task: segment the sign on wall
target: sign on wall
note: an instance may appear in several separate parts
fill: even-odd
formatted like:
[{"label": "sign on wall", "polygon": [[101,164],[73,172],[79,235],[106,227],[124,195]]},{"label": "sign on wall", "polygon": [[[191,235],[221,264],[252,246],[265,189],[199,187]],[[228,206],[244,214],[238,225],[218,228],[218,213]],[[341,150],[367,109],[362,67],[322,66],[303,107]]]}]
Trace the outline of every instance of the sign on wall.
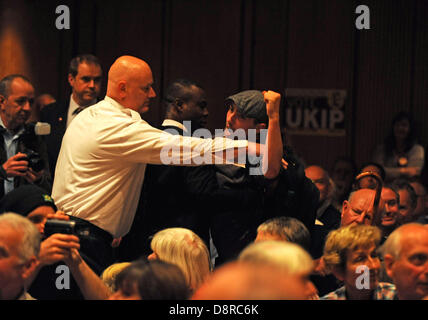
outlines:
[{"label": "sign on wall", "polygon": [[286,105],[284,119],[287,130],[290,134],[336,136],[346,136],[345,117],[345,110],[347,93],[346,90],[330,89],[285,89]]}]

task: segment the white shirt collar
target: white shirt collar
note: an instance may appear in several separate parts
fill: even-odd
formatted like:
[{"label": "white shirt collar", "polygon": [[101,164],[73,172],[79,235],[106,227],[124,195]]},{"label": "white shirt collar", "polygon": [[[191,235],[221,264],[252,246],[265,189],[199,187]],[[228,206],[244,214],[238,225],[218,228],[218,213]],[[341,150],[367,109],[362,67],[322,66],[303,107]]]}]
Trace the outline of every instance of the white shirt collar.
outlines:
[{"label": "white shirt collar", "polygon": [[177,121],[170,119],[165,119],[162,124],[162,126],[172,126],[180,128],[183,132],[187,132],[188,131],[186,127],[181,123]]}]

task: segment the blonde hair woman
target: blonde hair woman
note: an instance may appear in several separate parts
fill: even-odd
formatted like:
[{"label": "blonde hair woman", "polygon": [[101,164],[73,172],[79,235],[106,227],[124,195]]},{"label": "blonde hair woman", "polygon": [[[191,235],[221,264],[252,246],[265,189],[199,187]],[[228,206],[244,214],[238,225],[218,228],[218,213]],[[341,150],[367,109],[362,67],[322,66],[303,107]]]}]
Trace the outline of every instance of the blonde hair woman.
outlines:
[{"label": "blonde hair woman", "polygon": [[193,291],[198,289],[210,272],[210,258],[208,248],[200,237],[191,230],[183,228],[167,228],[156,233],[151,242],[151,248],[153,252],[147,259],[157,259],[177,265],[181,269],[184,274],[189,287]]},{"label": "blonde hair woman", "polygon": [[378,254],[379,245],[381,238],[381,231],[377,227],[365,225],[351,224],[330,232],[325,243],[323,259],[327,270],[331,271],[338,280],[343,281],[344,286],[328,294],[321,298],[327,300],[390,300],[395,298],[395,286],[392,284],[378,281],[381,264]]}]

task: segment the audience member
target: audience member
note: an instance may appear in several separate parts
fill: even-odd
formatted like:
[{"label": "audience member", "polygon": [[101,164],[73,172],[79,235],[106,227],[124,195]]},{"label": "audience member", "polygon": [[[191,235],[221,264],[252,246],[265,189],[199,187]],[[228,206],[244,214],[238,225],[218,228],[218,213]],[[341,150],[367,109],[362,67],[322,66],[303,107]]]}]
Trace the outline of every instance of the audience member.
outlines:
[{"label": "audience member", "polygon": [[[283,161],[284,167],[281,166],[282,148],[273,148],[268,160],[273,162],[268,172],[261,176],[250,175],[251,167],[242,168],[230,165],[216,165],[215,170],[220,190],[228,192],[230,197],[221,200],[221,205],[211,219],[211,235],[219,256],[215,262],[217,266],[227,261],[235,260],[241,250],[255,239],[257,226],[267,219],[278,216],[292,216],[303,222],[311,233],[314,224],[317,204],[319,196],[317,189],[305,175],[303,165],[290,149],[286,147]],[[228,110],[226,116],[226,132],[244,132],[255,131],[259,134],[261,130],[267,128],[268,133],[273,132],[278,133],[279,124],[277,115],[268,111],[273,106],[280,107],[280,95],[274,92],[270,95],[256,90],[246,90],[226,98],[225,104]],[[281,146],[281,135],[280,130],[275,143],[271,138],[267,140],[275,146]]]},{"label": "audience member", "polygon": [[397,179],[393,181],[393,185],[399,194],[399,208],[398,223],[403,224],[411,222],[416,220],[414,215],[414,211],[417,205],[417,199],[416,192],[407,180],[403,179]]},{"label": "audience member", "polygon": [[307,299],[307,283],[303,282],[301,277],[297,275],[286,274],[277,267],[268,265],[254,265],[252,262],[234,261],[225,264],[215,270],[199,289],[193,295],[192,300],[303,300]]},{"label": "audience member", "polygon": [[329,177],[328,172],[319,166],[312,165],[306,168],[305,171],[306,176],[313,182],[318,189],[320,194],[318,207],[317,212],[317,220],[323,224],[327,230],[337,229],[340,225],[341,215],[339,211],[332,205],[332,198],[335,188],[333,180]]},{"label": "audience member", "polygon": [[376,191],[369,189],[360,189],[355,191],[354,191],[349,195],[349,199],[344,201],[342,209],[341,218],[341,226],[353,224],[378,225],[379,222],[383,214],[384,207],[384,203],[382,199],[380,199],[378,206],[375,211],[374,204],[373,206],[376,194]]},{"label": "audience member", "polygon": [[352,184],[357,173],[356,165],[354,161],[350,158],[341,156],[336,159],[333,166],[331,173],[331,177],[335,185],[335,191],[333,194],[332,204],[334,205],[337,210],[341,211],[343,201],[347,199],[352,188]]},{"label": "audience member", "polygon": [[[159,165],[147,165],[140,200],[131,230],[122,241],[120,248],[120,260],[131,260],[150,253],[150,236],[159,231],[171,227],[180,227],[190,229],[203,239],[205,243],[209,243],[209,218],[214,202],[212,195],[218,188],[217,182],[212,166],[200,166],[196,167]],[[166,113],[165,118],[160,129],[178,135],[191,135],[195,130],[205,127],[208,114],[207,104],[205,91],[195,82],[185,79],[177,79],[166,89],[165,100]]]},{"label": "audience member", "polygon": [[101,91],[102,69],[98,58],[90,54],[82,54],[73,58],[70,63],[68,73],[68,82],[71,88],[71,95],[67,99],[48,106],[40,110],[40,118],[42,122],[48,122],[51,126],[51,133],[45,139],[48,149],[50,171],[54,177],[58,154],[60,150],[62,139],[66,130],[75,116],[85,108],[96,103]]},{"label": "audience member", "polygon": [[0,214],[0,300],[34,300],[26,291],[26,286],[28,279],[32,277],[37,264],[40,245],[40,234],[36,227],[27,219],[19,215],[12,213]]},{"label": "audience member", "polygon": [[408,178],[420,175],[424,162],[424,148],[417,143],[417,136],[413,118],[408,112],[399,112],[393,119],[390,131],[383,144],[377,146],[372,159],[383,166],[386,172],[386,177],[387,181],[402,177]]},{"label": "audience member", "polygon": [[428,197],[427,193],[426,188],[420,181],[421,180],[412,180],[414,181],[410,181],[410,184],[413,188],[416,194],[417,200],[416,208],[414,209],[413,214],[413,220],[416,221],[425,216],[428,214]]},{"label": "audience member", "polygon": [[[0,185],[0,198],[18,186],[25,184],[36,184],[47,190],[51,190],[51,178],[48,166],[48,159],[46,146],[41,137],[35,134],[35,132],[26,127],[25,123],[29,117],[31,112],[34,99],[34,88],[30,81],[25,76],[15,74],[4,77],[0,82],[0,131],[4,142],[0,144],[0,160],[2,164],[0,168],[0,177],[2,182]],[[31,154],[34,161],[28,162]]]},{"label": "audience member", "polygon": [[58,290],[56,283],[57,276],[56,268],[65,263],[60,263],[69,252],[71,248],[80,248],[79,238],[74,235],[57,233],[45,235],[45,225],[48,219],[52,219],[69,220],[69,217],[62,212],[58,211],[53,200],[46,191],[35,185],[24,185],[13,190],[3,197],[0,201],[0,213],[10,211],[28,218],[37,228],[42,236],[42,240],[38,260],[34,274],[35,278],[30,279],[31,286],[28,289],[29,293],[38,300],[69,299],[73,299],[82,298],[75,282],[71,278],[69,290]]},{"label": "audience member", "polygon": [[252,243],[241,252],[238,259],[244,262],[252,263],[255,265],[277,267],[285,275],[297,276],[306,287],[305,294],[306,299],[318,299],[317,290],[309,278],[309,277],[313,270],[314,266],[313,260],[307,252],[300,246],[290,242],[278,241],[262,241],[260,242]]},{"label": "audience member", "polygon": [[190,296],[190,292],[186,282],[185,276],[179,267],[173,264],[158,260],[152,261],[139,260],[133,262],[118,274],[115,285],[118,290],[110,296],[108,300],[187,300]]},{"label": "audience member", "polygon": [[[360,169],[358,173],[359,174],[366,172],[369,172],[377,174],[380,178],[381,182],[385,181],[386,175],[384,168],[379,164],[374,162],[368,162],[364,164],[363,164]],[[364,177],[363,177],[357,181],[357,185],[353,187],[355,188],[366,188],[376,190],[377,187],[379,182],[374,176],[369,175]]]},{"label": "audience member", "polygon": [[121,262],[119,263],[115,263],[105,269],[101,275],[101,279],[104,283],[111,291],[112,293],[117,291],[118,289],[116,286],[116,280],[119,273],[131,264],[130,262]]},{"label": "audience member", "polygon": [[192,163],[196,166],[203,156],[207,156],[214,161],[224,161],[229,157],[237,158],[241,153],[259,154],[261,148],[257,144],[246,141],[235,141],[223,138],[203,139],[169,134],[152,127],[142,119],[140,114],[148,111],[151,101],[156,95],[152,87],[153,77],[149,65],[141,59],[129,56],[122,56],[115,61],[109,71],[106,98],[97,104],[80,112],[71,123],[64,136],[58,159],[52,194],[59,209],[72,216],[90,229],[93,234],[91,248],[86,251],[86,255],[99,264],[103,270],[114,262],[112,246],[113,238],[120,238],[127,234],[132,224],[140,195],[147,163],[160,164],[171,154],[174,164]]},{"label": "audience member", "polygon": [[418,300],[422,299],[428,295],[428,227],[414,223],[409,223],[398,228],[389,236],[385,243],[383,248],[385,268],[387,273],[392,279],[396,287],[399,300]]},{"label": "audience member", "polygon": [[257,229],[257,236],[254,242],[270,240],[285,241],[295,243],[299,245],[308,252],[310,250],[311,242],[311,237],[309,231],[301,221],[295,218],[282,216],[280,217],[276,217],[268,220],[259,225]]},{"label": "audience member", "polygon": [[387,184],[383,186],[381,194],[381,198],[385,204],[385,209],[381,218],[380,224],[377,225],[380,229],[382,233],[382,237],[381,244],[387,239],[391,232],[395,230],[399,225],[399,194],[395,187]]},{"label": "audience member", "polygon": [[48,105],[52,104],[56,102],[56,99],[51,95],[47,93],[39,95],[35,98],[34,103],[30,117],[28,118],[26,122],[28,123],[35,122],[39,122],[40,120],[40,113],[42,109]]},{"label": "audience member", "polygon": [[352,224],[333,231],[329,234],[325,246],[323,260],[327,270],[331,271],[344,285],[335,291],[324,296],[320,299],[331,300],[390,300],[394,299],[396,294],[394,284],[379,282],[378,277],[381,265],[377,251],[381,238],[381,232],[377,227],[365,225]]},{"label": "audience member", "polygon": [[200,237],[190,230],[183,228],[168,228],[158,232],[154,235],[151,243],[151,247],[153,252],[148,258],[152,260],[157,259],[177,265],[182,271],[185,277],[187,285],[191,291],[195,291],[200,286],[211,271],[209,250]]}]

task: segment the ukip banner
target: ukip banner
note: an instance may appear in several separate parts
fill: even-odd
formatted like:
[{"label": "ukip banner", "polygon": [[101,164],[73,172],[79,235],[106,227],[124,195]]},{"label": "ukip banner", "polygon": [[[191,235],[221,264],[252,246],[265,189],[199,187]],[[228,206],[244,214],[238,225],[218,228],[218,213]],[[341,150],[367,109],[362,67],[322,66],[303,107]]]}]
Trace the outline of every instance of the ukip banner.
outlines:
[{"label": "ukip banner", "polygon": [[332,89],[285,89],[286,104],[283,124],[289,133],[299,135],[341,136],[346,136],[345,115],[346,100],[347,94],[346,90]]}]

